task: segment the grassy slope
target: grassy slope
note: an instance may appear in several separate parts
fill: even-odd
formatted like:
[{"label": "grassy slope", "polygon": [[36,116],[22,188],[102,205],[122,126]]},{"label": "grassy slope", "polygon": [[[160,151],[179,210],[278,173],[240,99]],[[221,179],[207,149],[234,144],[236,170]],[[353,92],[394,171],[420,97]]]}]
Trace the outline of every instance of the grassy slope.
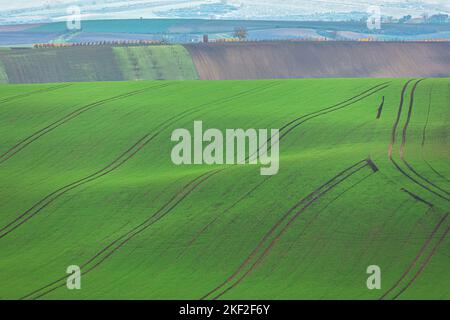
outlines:
[{"label": "grassy slope", "polygon": [[[110,81],[143,79],[150,80],[193,80],[199,78],[191,58],[184,47],[180,46],[123,47],[114,48],[105,46],[97,46],[93,47],[80,47],[56,48],[0,51],[0,84],[6,76],[10,83],[33,83],[66,82]],[[6,73],[2,72],[2,64]]]},{"label": "grassy slope", "polygon": [[110,47],[74,47],[72,48],[44,49],[12,50],[7,52],[0,53],[0,57],[5,67],[10,83],[26,83],[59,82],[94,81],[111,81],[123,79],[119,67],[115,64],[114,55]]},{"label": "grassy slope", "polygon": [[197,72],[193,63],[192,59],[186,49],[182,46],[154,46],[144,47],[117,47],[113,48],[119,66],[125,79],[130,80],[162,80],[166,79],[177,80],[193,80],[198,79]]},{"label": "grassy slope", "polygon": [[[387,156],[404,80],[392,80],[389,87],[352,105],[305,122],[282,140],[280,173],[266,181],[256,166],[232,167],[208,179],[167,213],[158,216],[158,210],[196,176],[213,168],[206,166],[173,166],[170,159],[172,129],[182,127],[191,128],[194,120],[203,120],[207,128],[277,128],[298,117],[347,99],[385,80],[379,79],[185,82],[166,82],[169,86],[150,89],[125,99],[112,101],[91,109],[42,136],[0,165],[0,226],[4,226],[55,190],[105,167],[146,134],[156,132],[160,124],[191,107],[201,106],[199,111],[174,121],[153,140],[115,171],[63,194],[25,223],[1,239],[0,254],[0,298],[19,298],[63,276],[68,265],[81,265],[114,240],[153,216],[153,224],[136,235],[94,269],[83,268],[82,291],[56,289],[42,298],[200,298],[220,284],[238,268],[277,220],[302,198],[344,169],[370,155],[381,171],[374,173],[366,166],[311,205],[289,226],[258,266],[222,298],[362,298],[377,299],[400,279],[399,285],[386,298],[392,298],[407,286],[400,298],[450,298],[448,269],[450,244],[447,236],[415,282],[408,285],[449,225],[449,219],[443,222],[416,265],[412,263],[438,222],[448,210],[448,202],[416,185],[397,171]],[[77,84],[49,92],[20,97],[0,104],[0,154],[19,141],[76,109],[102,98],[161,84],[149,82]],[[436,185],[448,191],[448,157],[449,79],[429,79],[418,85],[407,135],[405,155],[411,165]],[[373,264],[382,267],[382,291],[366,289],[366,267]],[[398,154],[409,105],[410,85],[408,89],[394,147],[394,159],[407,171]],[[435,205],[432,209],[400,189],[404,187]],[[377,109],[384,94],[385,104],[381,119],[375,120]],[[0,86],[0,92],[13,96],[17,86]],[[20,90],[37,91],[44,85],[20,86]],[[411,271],[402,279],[402,274],[411,267]]]},{"label": "grassy slope", "polygon": [[8,78],[5,70],[4,67],[3,63],[0,60],[0,84],[4,83],[8,83]]}]

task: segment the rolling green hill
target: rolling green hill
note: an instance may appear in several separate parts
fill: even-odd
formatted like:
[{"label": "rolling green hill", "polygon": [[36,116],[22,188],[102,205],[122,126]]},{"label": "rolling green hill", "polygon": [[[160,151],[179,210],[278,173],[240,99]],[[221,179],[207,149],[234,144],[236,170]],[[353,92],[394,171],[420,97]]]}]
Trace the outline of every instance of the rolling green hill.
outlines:
[{"label": "rolling green hill", "polygon": [[155,80],[241,80],[303,78],[367,78],[450,77],[450,61],[448,57],[450,42],[318,42],[310,41],[302,42],[288,41],[280,42],[197,43],[182,45],[117,46],[103,45],[94,45],[48,48],[19,48],[8,50],[0,50],[0,82],[19,83],[86,82],[92,81]]},{"label": "rolling green hill", "polygon": [[8,78],[2,62],[0,60],[0,84],[3,83],[8,83]]},{"label": "rolling green hill", "polygon": [[0,51],[0,63],[5,67],[3,72],[0,64],[0,83],[6,78],[11,83],[33,83],[66,82],[110,81],[133,80],[194,80],[198,78],[196,70],[190,56],[184,47],[173,45],[174,46],[126,47],[96,46],[30,49],[17,49]]},{"label": "rolling green hill", "polygon": [[[235,81],[143,81],[135,82],[11,85],[0,85],[0,299],[7,299],[294,299],[449,299],[449,177],[448,157],[450,78],[437,79],[334,79]],[[261,176],[256,165],[204,165],[176,166],[171,161],[171,132],[178,127],[192,129],[194,120],[202,120],[206,128],[280,128],[280,172],[273,176]],[[65,285],[69,265],[79,265],[82,271],[81,290],[68,290]],[[381,266],[382,290],[368,290],[366,268],[371,265]]]},{"label": "rolling green hill", "polygon": [[198,79],[198,75],[191,58],[189,54],[183,46],[169,46],[163,45],[161,46],[123,47],[114,47],[113,50],[124,78],[128,80],[163,80],[167,79],[176,80],[193,80]]}]

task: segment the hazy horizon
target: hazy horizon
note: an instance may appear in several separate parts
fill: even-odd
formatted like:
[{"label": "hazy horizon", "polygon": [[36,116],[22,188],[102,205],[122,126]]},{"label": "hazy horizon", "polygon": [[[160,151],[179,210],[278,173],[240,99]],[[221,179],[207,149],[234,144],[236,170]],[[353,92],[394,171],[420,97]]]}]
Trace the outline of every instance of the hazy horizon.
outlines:
[{"label": "hazy horizon", "polygon": [[280,1],[258,0],[135,0],[128,1],[120,0],[95,0],[91,1],[69,0],[46,1],[42,0],[32,1],[26,0],[18,3],[5,0],[0,0],[0,24],[9,24],[63,21],[67,15],[67,8],[73,5],[80,6],[82,19],[132,19],[145,18],[152,19],[159,18],[238,19],[261,20],[349,20],[365,13],[370,6],[379,6],[383,16],[401,17],[405,15],[420,16],[424,14],[430,15],[438,13],[450,14],[450,2],[446,0],[413,0],[409,1],[387,0],[377,0],[373,1],[357,0],[350,1],[342,0],[329,1],[317,0],[286,0]]}]

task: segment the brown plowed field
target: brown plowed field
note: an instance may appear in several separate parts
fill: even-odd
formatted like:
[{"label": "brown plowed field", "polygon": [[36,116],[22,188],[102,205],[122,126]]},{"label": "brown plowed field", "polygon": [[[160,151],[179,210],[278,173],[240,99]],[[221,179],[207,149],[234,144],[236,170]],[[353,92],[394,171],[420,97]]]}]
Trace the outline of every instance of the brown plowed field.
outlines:
[{"label": "brown plowed field", "polygon": [[229,43],[189,44],[185,46],[191,55],[201,79],[208,80],[233,79],[307,78],[336,77],[450,77],[450,42],[242,42]]}]

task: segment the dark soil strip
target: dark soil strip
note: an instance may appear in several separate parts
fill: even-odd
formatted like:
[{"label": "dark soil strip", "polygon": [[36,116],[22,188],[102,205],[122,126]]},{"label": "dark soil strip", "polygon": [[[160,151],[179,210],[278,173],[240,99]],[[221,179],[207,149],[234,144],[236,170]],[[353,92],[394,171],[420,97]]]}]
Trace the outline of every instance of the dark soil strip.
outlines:
[{"label": "dark soil strip", "polygon": [[381,115],[382,113],[385,100],[385,96],[383,96],[382,99],[382,101],[379,107],[377,112],[377,116],[376,119],[380,119],[381,117]]},{"label": "dark soil strip", "polygon": [[440,220],[431,233],[424,244],[423,245],[416,256],[408,267],[395,284],[380,297],[380,300],[384,299],[394,290],[399,286],[401,282],[410,272],[415,266],[430,244],[432,240],[448,216],[448,214],[445,214]]},{"label": "dark soil strip", "polygon": [[17,95],[0,100],[0,104],[3,103],[9,102],[14,100],[17,99],[26,97],[41,93],[54,91],[56,90],[65,88],[71,86],[71,84],[62,84],[64,85],[59,85],[44,89],[42,89],[30,92]]},{"label": "dark soil strip", "polygon": [[[427,256],[426,260],[422,263],[421,267],[411,280],[407,283],[407,285],[400,290],[393,298],[394,300],[396,299],[410,287],[421,274],[427,266],[435,254],[442,243],[445,239],[450,230],[450,227],[447,227],[447,228],[437,243],[434,247],[431,253]],[[449,216],[448,215],[447,213],[445,217]]]},{"label": "dark soil strip", "polygon": [[425,204],[428,206],[433,207],[433,204],[423,199],[417,195],[404,188],[403,188],[400,190],[406,193],[412,197],[416,200]]},{"label": "dark soil strip", "polygon": [[0,164],[11,158],[30,144],[38,139],[44,135],[52,131],[62,125],[77,117],[85,112],[90,110],[96,107],[118,100],[127,98],[141,93],[146,91],[150,89],[157,89],[169,86],[169,84],[165,84],[163,85],[153,86],[119,95],[109,98],[97,101],[93,103],[84,106],[76,110],[61,118],[47,126],[35,132],[31,135],[19,142],[4,153],[0,157]]},{"label": "dark soil strip", "polygon": [[414,85],[410,95],[410,102],[406,122],[402,132],[402,142],[400,148],[400,155],[401,159],[406,166],[418,177],[432,186],[441,191],[449,195],[450,193],[443,189],[438,186],[421,174],[414,169],[406,160],[404,156],[405,152],[404,153],[404,149],[406,145],[407,136],[407,132],[411,118],[414,102],[415,92],[419,83],[425,79],[420,79],[422,80],[417,81]]},{"label": "dark soil strip", "polygon": [[[200,299],[206,299],[211,298],[215,300],[230,290],[238,284],[250,273],[254,270],[292,223],[308,208],[331,190],[357,172],[368,166],[367,159],[355,164],[339,173],[307,196],[303,198],[283,215],[267,233],[263,237],[252,252],[231,276],[230,276],[221,284]],[[241,272],[245,272],[239,278],[238,277]],[[252,263],[253,257],[256,260]],[[233,279],[236,282],[232,283]]]},{"label": "dark soil strip", "polygon": [[[172,210],[191,193],[206,181],[223,170],[224,169],[206,172],[195,178],[187,184],[154,214],[142,223],[124,234],[113,241],[80,266],[83,271],[83,274],[86,275],[97,267],[133,238],[155,223],[166,215]],[[25,296],[20,299],[37,299],[57,289],[66,285],[67,276],[65,276]]]}]

